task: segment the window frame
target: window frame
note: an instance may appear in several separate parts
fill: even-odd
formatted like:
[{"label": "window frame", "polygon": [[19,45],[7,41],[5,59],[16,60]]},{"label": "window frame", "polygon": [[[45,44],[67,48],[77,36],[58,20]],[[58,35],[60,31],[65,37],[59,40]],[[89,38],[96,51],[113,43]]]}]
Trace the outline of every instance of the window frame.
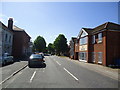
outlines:
[{"label": "window frame", "polygon": [[103,37],[103,33],[102,32],[98,34],[98,43],[102,43],[103,40],[102,35]]},{"label": "window frame", "polygon": [[10,34],[9,39],[9,43],[11,43],[11,38],[12,38]]},{"label": "window frame", "polygon": [[88,42],[88,37],[86,36],[81,38],[80,39],[80,45],[86,45]]},{"label": "window frame", "polygon": [[96,36],[94,35],[92,35],[92,44],[95,44],[96,40]]},{"label": "window frame", "polygon": [[81,52],[79,53],[80,55],[79,54],[80,58],[79,56],[80,60],[85,61],[87,61],[87,52]]},{"label": "window frame", "polygon": [[102,52],[98,52],[98,63],[101,64],[102,64],[103,58],[103,53]]}]

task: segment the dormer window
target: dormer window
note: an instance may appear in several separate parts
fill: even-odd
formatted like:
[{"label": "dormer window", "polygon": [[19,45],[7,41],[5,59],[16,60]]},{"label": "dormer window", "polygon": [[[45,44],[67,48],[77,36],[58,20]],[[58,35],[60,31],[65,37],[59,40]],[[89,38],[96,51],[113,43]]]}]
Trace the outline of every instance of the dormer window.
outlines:
[{"label": "dormer window", "polygon": [[102,41],[102,33],[99,33],[98,36],[98,43],[101,43]]}]

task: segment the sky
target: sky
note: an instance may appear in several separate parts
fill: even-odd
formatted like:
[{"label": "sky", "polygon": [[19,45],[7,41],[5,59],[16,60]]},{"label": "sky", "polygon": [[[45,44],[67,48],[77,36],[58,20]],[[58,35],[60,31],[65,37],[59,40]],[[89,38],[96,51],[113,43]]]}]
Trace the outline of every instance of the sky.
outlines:
[{"label": "sky", "polygon": [[2,9],[0,9],[0,21],[2,21],[6,26],[8,22],[8,18],[11,17],[14,19],[14,25],[15,25],[23,29],[31,36],[31,40],[33,41],[37,38],[35,37],[39,36],[39,35],[44,37],[47,44],[52,43],[53,43],[56,37],[60,34],[64,34],[69,44],[71,37],[77,37],[82,27],[87,28],[93,28],[106,22],[109,22],[118,23],[118,2],[1,2]]}]

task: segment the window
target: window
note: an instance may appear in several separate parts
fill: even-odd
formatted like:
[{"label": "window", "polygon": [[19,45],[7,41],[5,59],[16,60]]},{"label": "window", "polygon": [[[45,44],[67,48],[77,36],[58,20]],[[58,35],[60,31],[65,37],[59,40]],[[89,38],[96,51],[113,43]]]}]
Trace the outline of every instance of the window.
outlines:
[{"label": "window", "polygon": [[102,41],[102,33],[99,33],[98,36],[98,43],[101,43]]},{"label": "window", "polygon": [[8,35],[6,33],[5,38],[6,43],[7,41],[7,39]]},{"label": "window", "polygon": [[80,41],[80,45],[87,44],[87,37],[83,37],[85,38],[81,38]]},{"label": "window", "polygon": [[80,52],[79,55],[80,53],[79,57],[80,56],[79,58],[82,60],[86,60],[86,54],[88,53],[84,52]]},{"label": "window", "polygon": [[11,36],[9,36],[9,44],[11,41]]},{"label": "window", "polygon": [[98,63],[102,63],[102,52],[98,52]]},{"label": "window", "polygon": [[95,35],[93,35],[92,38],[92,44],[95,44]]}]

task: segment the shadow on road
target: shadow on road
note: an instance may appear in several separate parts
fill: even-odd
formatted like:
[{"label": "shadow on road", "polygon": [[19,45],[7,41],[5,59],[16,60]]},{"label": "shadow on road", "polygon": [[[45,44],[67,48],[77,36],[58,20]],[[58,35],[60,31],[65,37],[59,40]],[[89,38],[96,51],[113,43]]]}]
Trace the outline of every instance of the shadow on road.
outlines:
[{"label": "shadow on road", "polygon": [[16,62],[11,62],[13,63],[7,63],[4,65],[0,65],[0,67],[2,67],[14,64]]},{"label": "shadow on road", "polygon": [[41,65],[37,64],[31,67],[28,68],[46,68],[46,64],[44,63]]}]

